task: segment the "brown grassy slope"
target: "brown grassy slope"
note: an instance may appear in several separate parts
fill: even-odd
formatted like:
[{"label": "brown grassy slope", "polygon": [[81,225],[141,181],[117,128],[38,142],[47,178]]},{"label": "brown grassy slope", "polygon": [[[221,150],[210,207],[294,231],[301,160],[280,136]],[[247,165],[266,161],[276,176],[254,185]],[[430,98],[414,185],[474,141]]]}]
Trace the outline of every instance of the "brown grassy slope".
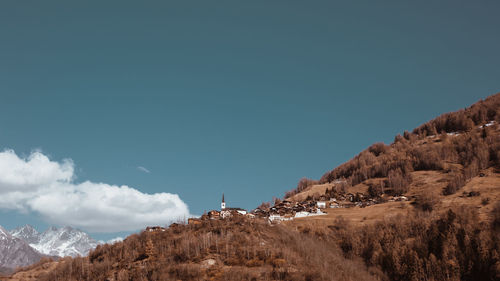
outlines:
[{"label": "brown grassy slope", "polygon": [[[392,145],[375,144],[351,160],[327,173],[318,181],[303,179],[296,189],[287,193],[288,199],[299,201],[324,194],[327,189],[344,190],[351,193],[367,193],[370,186],[383,186],[387,194],[402,194],[415,199],[410,202],[391,202],[361,208],[337,209],[326,209],[327,215],[297,219],[286,223],[291,228],[307,232],[323,232],[329,230],[328,235],[333,235],[346,256],[363,258],[367,266],[374,266],[384,272],[390,280],[500,280],[500,127],[500,93],[463,110],[443,115],[417,128],[411,133],[405,132],[405,137],[397,136]],[[421,211],[422,206],[431,206],[432,211]],[[339,184],[339,180],[348,184]]]},{"label": "brown grassy slope", "polygon": [[[476,177],[471,180],[462,188],[462,192],[458,192],[452,195],[446,196],[440,200],[440,205],[443,209],[451,207],[459,206],[463,207],[468,206],[473,207],[477,209],[480,220],[490,221],[494,218],[491,215],[496,203],[500,201],[500,173],[494,173],[494,169],[490,169],[484,172],[488,174],[483,177]],[[470,194],[470,192],[479,192],[478,196],[469,197],[465,194]]]},{"label": "brown grassy slope", "polygon": [[59,262],[53,260],[49,258],[44,258],[39,262],[30,266],[17,269],[15,273],[10,276],[6,277],[0,277],[0,281],[36,281],[43,277],[42,276],[55,269]]},{"label": "brown grassy slope", "polygon": [[[386,194],[400,194],[419,195],[429,192],[438,194],[443,192],[449,194],[455,193],[468,182],[490,168],[500,168],[500,94],[496,94],[471,106],[467,109],[445,114],[420,126],[411,133],[405,132],[404,136],[396,136],[394,143],[387,145],[380,143],[374,144],[349,161],[328,172],[318,181],[302,179],[296,189],[289,192],[284,196],[290,200],[301,201],[308,197],[317,197],[325,193],[326,189],[341,189],[351,193],[361,192],[367,194],[369,186],[384,186]],[[473,186],[480,181],[473,181]]]},{"label": "brown grassy slope", "polygon": [[[437,171],[447,173],[453,172],[462,174],[466,180],[478,175],[483,170],[490,167],[498,166],[500,162],[499,154],[500,148],[500,128],[497,123],[486,129],[477,127],[467,132],[463,132],[453,136],[427,137],[420,139],[400,139],[384,148],[384,152],[376,155],[369,150],[365,150],[353,159],[345,163],[322,177],[318,184],[313,184],[299,192],[293,191],[288,193],[287,198],[298,201],[315,194],[323,194],[326,189],[339,185],[335,180],[344,180],[347,184],[347,192],[366,192],[368,185],[378,180],[386,180],[386,187],[391,187],[387,180],[392,170],[404,175],[412,175],[416,171]],[[410,184],[413,177],[409,177]],[[486,132],[487,136],[483,136]]]},{"label": "brown grassy slope", "polygon": [[[413,180],[406,195],[410,197],[416,196],[429,195],[434,197],[436,201],[435,210],[439,213],[445,212],[450,208],[461,206],[465,207],[469,206],[477,209],[479,219],[483,221],[491,221],[491,213],[495,202],[500,202],[500,174],[495,172],[493,168],[482,171],[485,173],[484,177],[477,176],[472,179],[457,193],[450,195],[443,195],[442,192],[449,180],[450,174],[436,171],[419,171],[411,173]],[[363,208],[356,207],[352,208],[326,209],[327,215],[300,218],[286,223],[292,226],[316,225],[316,227],[326,227],[341,218],[356,225],[363,225],[372,224],[378,221],[401,215],[406,215],[414,211],[415,207],[413,206],[412,202],[389,202],[370,206]],[[480,195],[470,197],[469,194],[472,190]],[[359,190],[362,183],[354,188]],[[316,188],[315,192],[320,192],[318,185]],[[298,196],[306,196],[299,192]]]},{"label": "brown grassy slope", "polygon": [[101,246],[91,252],[88,258],[66,259],[59,263],[55,269],[39,280],[256,280],[377,280],[374,276],[370,275],[363,264],[354,260],[345,259],[333,239],[319,239],[315,236],[304,234],[282,226],[271,226],[260,220],[247,220],[240,217],[231,220],[217,221],[205,221],[199,225],[182,225],[170,228],[163,232],[144,232],[128,237],[124,242]]},{"label": "brown grassy slope", "polygon": [[368,266],[375,266],[384,272],[390,280],[500,280],[500,258],[498,254],[500,250],[500,205],[495,203],[495,207],[491,215],[494,219],[490,222],[481,222],[474,207],[461,206],[450,209],[443,213],[437,212],[423,212],[416,210],[404,215],[400,215],[360,227],[341,221],[329,227],[332,236],[336,237],[346,256],[361,257]]}]

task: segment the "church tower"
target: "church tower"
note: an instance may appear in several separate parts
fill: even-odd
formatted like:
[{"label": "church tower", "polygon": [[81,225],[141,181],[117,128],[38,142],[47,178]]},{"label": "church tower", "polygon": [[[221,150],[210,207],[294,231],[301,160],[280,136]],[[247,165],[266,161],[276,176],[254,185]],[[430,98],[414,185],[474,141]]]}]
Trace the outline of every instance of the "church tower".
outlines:
[{"label": "church tower", "polygon": [[221,210],[224,210],[226,207],[225,199],[224,198],[224,194],[222,195]]}]

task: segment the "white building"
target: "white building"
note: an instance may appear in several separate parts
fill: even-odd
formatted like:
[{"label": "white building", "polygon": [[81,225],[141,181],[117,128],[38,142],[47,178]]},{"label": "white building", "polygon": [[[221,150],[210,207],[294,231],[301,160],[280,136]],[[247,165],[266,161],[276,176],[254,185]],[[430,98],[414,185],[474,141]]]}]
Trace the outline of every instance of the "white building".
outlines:
[{"label": "white building", "polygon": [[224,210],[226,209],[222,210],[221,210],[220,214],[221,218],[226,219],[224,218],[228,218],[232,216],[232,214],[230,210]]},{"label": "white building", "polygon": [[327,214],[322,212],[318,209],[317,208],[316,213],[312,213],[305,211],[301,211],[296,213],[294,217],[297,218],[307,217],[314,216],[323,215]]},{"label": "white building", "polygon": [[293,220],[293,217],[289,217],[281,216],[278,214],[271,214],[268,218],[269,222],[278,222],[278,223],[282,221],[288,221]]},{"label": "white building", "polygon": [[243,216],[247,215],[248,212],[245,210],[244,209],[231,207],[227,207],[225,200],[224,193],[222,196],[221,206],[221,210],[220,215],[222,219],[230,217],[234,215],[243,215]]},{"label": "white building", "polygon": [[223,192],[221,206],[221,210],[224,210],[226,207],[226,205],[224,197],[224,193]]},{"label": "white building", "polygon": [[327,204],[327,202],[323,201],[318,201],[316,205],[317,205],[318,208],[322,209],[326,208]]}]

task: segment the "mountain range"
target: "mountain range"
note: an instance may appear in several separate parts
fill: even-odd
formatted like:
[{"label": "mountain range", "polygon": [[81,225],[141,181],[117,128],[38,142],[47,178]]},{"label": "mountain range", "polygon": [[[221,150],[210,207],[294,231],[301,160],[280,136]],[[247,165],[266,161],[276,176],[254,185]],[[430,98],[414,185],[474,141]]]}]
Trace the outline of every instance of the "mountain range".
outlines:
[{"label": "mountain range", "polygon": [[38,232],[35,228],[29,225],[24,225],[9,232],[0,226],[0,266],[3,272],[7,272],[17,267],[30,265],[37,262],[43,257],[64,257],[68,256],[73,257],[88,255],[89,251],[97,246],[98,242],[93,239],[86,233],[77,229],[67,226],[61,228],[51,227],[42,233]]},{"label": "mountain range", "polygon": [[11,231],[11,235],[27,242],[32,247],[44,255],[64,257],[69,256],[74,257],[87,255],[90,250],[96,247],[98,243],[86,233],[77,229],[67,226],[61,228],[51,227],[44,232],[40,233],[30,225],[25,225],[25,226],[17,228]]}]

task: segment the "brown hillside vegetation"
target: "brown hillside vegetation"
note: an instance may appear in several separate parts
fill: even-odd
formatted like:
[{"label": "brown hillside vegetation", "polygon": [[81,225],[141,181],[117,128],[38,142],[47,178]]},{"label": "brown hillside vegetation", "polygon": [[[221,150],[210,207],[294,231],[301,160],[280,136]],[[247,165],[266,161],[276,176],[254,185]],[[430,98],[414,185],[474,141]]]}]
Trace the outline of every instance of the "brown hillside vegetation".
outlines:
[{"label": "brown hillside vegetation", "polygon": [[341,220],[329,227],[336,238],[346,257],[362,257],[367,266],[375,266],[387,274],[388,280],[500,280],[500,205],[497,205],[493,211],[494,218],[492,222],[485,223],[480,221],[474,208],[461,208],[451,209],[440,215],[426,213],[417,211],[395,217],[362,227],[353,226]]},{"label": "brown hillside vegetation", "polygon": [[[428,208],[432,208],[437,213],[444,213],[450,208],[458,206],[469,206],[475,208],[479,218],[483,221],[492,221],[491,214],[496,202],[500,202],[500,173],[496,173],[494,168],[490,168],[482,171],[483,176],[476,176],[467,182],[460,192],[450,195],[444,195],[442,192],[453,175],[440,171],[420,171],[412,172],[412,182],[409,186],[409,190],[405,195],[416,200],[401,202],[389,202],[370,206],[363,208],[345,208],[323,209],[326,215],[301,218],[296,219],[286,223],[295,227],[313,222],[317,226],[326,227],[334,222],[340,217],[349,222],[356,225],[363,225],[372,224],[383,219],[388,219],[397,215],[405,215],[417,208],[421,208],[420,204],[422,200],[428,200],[426,204],[430,204]],[[332,184],[314,185],[308,190],[291,197],[297,199],[302,199],[315,194],[323,193],[328,188],[332,188]],[[351,192],[368,193],[369,187],[376,183],[380,179],[372,179],[347,189]]]},{"label": "brown hillside vegetation", "polygon": [[[333,194],[359,193],[372,197],[379,197],[379,202],[383,202],[386,195],[406,195],[411,202],[392,202],[360,208],[336,209],[325,209],[326,215],[296,219],[286,223],[291,227],[302,229],[334,229],[341,246],[348,255],[363,257],[368,266],[376,266],[386,273],[390,280],[500,280],[499,248],[500,229],[492,225],[498,225],[500,193],[500,93],[477,103],[466,109],[443,115],[415,129],[413,133],[405,132],[403,136],[398,135],[390,146],[380,143],[372,145],[353,159],[326,173],[320,180],[302,179],[296,188],[285,195],[288,200],[301,201],[311,198],[317,200],[321,197]],[[436,239],[442,243],[437,253],[434,243]]]},{"label": "brown hillside vegetation", "polygon": [[362,258],[368,267],[374,267],[384,272],[388,280],[500,280],[500,206],[498,202],[493,209],[491,215],[493,219],[488,222],[481,222],[475,207],[461,207],[447,210],[441,213],[421,211],[417,209],[408,209],[403,213],[397,213],[378,220],[370,224],[361,225],[339,217],[333,221],[306,220],[301,220],[299,224],[292,224],[293,228],[306,233],[313,233],[320,237],[328,236],[337,241],[347,258]]},{"label": "brown hillside vegetation", "polygon": [[209,220],[197,225],[177,225],[164,231],[146,232],[130,236],[123,242],[99,247],[86,258],[64,259],[55,264],[55,269],[36,280],[402,280],[500,280],[500,206],[497,202],[492,210],[492,220],[488,222],[481,221],[475,208],[467,207],[448,209],[443,213],[422,211],[418,209],[408,209],[406,214],[393,216],[371,224],[360,226],[340,218],[325,227],[309,221],[298,226],[282,225],[270,225],[261,220],[240,218],[224,220]]},{"label": "brown hillside vegetation", "polygon": [[39,262],[29,266],[17,269],[13,275],[9,277],[0,277],[0,280],[5,281],[34,281],[38,280],[57,267],[58,264],[59,263],[50,258],[42,258]]},{"label": "brown hillside vegetation", "polygon": [[[17,273],[41,280],[107,280],[111,281],[134,280],[382,280],[451,280],[500,280],[500,93],[460,111],[445,114],[401,136],[397,135],[392,145],[374,144],[349,161],[322,176],[320,180],[302,179],[295,189],[286,194],[287,200],[300,201],[337,200],[349,193],[355,198],[365,197],[376,203],[368,205],[353,204],[356,199],[351,199],[350,207],[327,208],[324,215],[304,217],[274,225],[263,219],[236,218],[220,220],[206,220],[194,225],[174,225],[166,230],[146,231],[132,235],[122,242],[98,247],[87,258],[66,259],[43,265],[46,271],[37,266]],[[400,195],[405,195],[405,201],[386,202]],[[263,204],[261,209],[270,209],[270,204]]]},{"label": "brown hillside vegetation", "polygon": [[318,236],[299,232],[280,225],[271,226],[260,220],[249,220],[242,218],[234,218],[225,220],[209,220],[197,225],[176,225],[163,231],[143,232],[128,237],[125,241],[111,245],[98,246],[87,258],[66,259],[58,263],[57,268],[38,280],[115,280],[119,281],[130,280],[377,280],[360,261],[344,258],[334,239],[328,238],[318,239]]},{"label": "brown hillside vegetation", "polygon": [[[500,131],[498,125],[500,121],[500,94],[496,94],[471,106],[467,109],[445,114],[415,129],[413,133],[405,132],[404,136],[398,135],[392,144],[388,145],[381,143],[374,144],[349,161],[324,174],[319,181],[303,179],[299,182],[297,188],[285,194],[285,198],[292,200],[301,200],[308,196],[323,194],[327,188],[332,188],[357,192],[356,188],[372,186],[375,190],[384,190],[384,193],[396,195],[408,193],[417,171],[436,171],[446,175],[446,185],[439,191],[446,195],[454,194],[459,190],[472,178],[479,175],[481,171],[489,167],[500,168]],[[380,179],[376,185],[371,179]]]}]

